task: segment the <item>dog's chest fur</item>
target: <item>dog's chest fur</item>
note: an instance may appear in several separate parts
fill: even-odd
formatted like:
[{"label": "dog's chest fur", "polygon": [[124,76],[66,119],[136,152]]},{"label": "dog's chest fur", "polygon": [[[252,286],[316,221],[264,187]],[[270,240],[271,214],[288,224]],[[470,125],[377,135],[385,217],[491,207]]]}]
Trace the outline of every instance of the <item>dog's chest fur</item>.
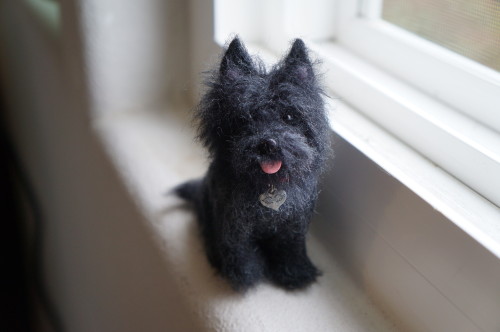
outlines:
[{"label": "dog's chest fur", "polygon": [[[248,231],[257,233],[276,232],[282,227],[297,227],[304,228],[306,220],[311,214],[317,193],[317,184],[315,178],[303,179],[298,183],[292,179],[283,179],[282,183],[273,184],[242,182],[226,176],[223,177],[214,170],[207,173],[207,187],[211,188],[211,204],[217,209],[216,215],[225,216],[219,221],[213,223],[233,223],[238,227],[246,227]],[[287,197],[277,210],[266,206],[261,202],[260,196],[274,190],[275,193],[284,192]]]}]

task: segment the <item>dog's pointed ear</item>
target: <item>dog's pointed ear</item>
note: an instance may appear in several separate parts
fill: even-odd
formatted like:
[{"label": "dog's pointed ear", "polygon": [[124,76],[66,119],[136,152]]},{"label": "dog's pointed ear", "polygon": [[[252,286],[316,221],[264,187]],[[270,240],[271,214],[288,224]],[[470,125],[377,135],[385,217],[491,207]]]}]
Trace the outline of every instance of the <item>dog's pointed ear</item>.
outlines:
[{"label": "dog's pointed ear", "polygon": [[308,51],[304,43],[301,39],[296,39],[293,44],[287,56],[285,57],[284,62],[282,69],[286,74],[286,77],[290,79],[290,80],[299,84],[308,83],[313,81],[314,77],[313,65],[308,55]]},{"label": "dog's pointed ear", "polygon": [[243,76],[249,75],[255,72],[255,70],[253,62],[245,47],[239,39],[238,37],[235,37],[229,45],[222,59],[220,67],[220,73],[223,78],[229,78],[227,79],[235,80]]}]

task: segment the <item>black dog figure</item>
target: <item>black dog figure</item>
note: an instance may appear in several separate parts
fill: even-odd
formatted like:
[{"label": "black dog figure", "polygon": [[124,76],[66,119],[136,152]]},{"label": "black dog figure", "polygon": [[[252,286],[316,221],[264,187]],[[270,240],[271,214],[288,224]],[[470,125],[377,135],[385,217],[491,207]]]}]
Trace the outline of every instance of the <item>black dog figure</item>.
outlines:
[{"label": "black dog figure", "polygon": [[208,89],[196,111],[195,117],[199,122],[199,139],[210,152],[211,164],[204,179],[187,182],[176,189],[178,195],[194,204],[201,228],[208,259],[221,275],[229,280],[235,290],[245,290],[264,277],[276,284],[289,290],[303,288],[315,281],[320,273],[306,255],[305,238],[318,194],[318,180],[330,152],[330,132],[322,98],[322,92],[303,41],[299,39],[295,40],[289,54],[268,72],[258,58],[251,58],[239,39],[235,37],[230,44],[221,61],[220,68],[213,72],[207,83]]}]

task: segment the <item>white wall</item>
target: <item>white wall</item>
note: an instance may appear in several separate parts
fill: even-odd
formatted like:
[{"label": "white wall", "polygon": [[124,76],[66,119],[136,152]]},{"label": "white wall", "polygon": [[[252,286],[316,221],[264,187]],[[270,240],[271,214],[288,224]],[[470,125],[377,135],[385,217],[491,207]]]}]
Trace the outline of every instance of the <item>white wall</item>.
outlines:
[{"label": "white wall", "polygon": [[187,5],[186,1],[172,0],[124,1],[76,0],[74,9],[69,7],[63,14],[70,19],[80,20],[79,25],[84,60],[93,109],[99,112],[109,112],[142,109],[179,101],[188,94],[187,70],[189,61],[188,49],[189,45]]},{"label": "white wall", "polygon": [[[7,115],[10,132],[42,206],[45,220],[45,272],[48,289],[56,304],[67,331],[196,331],[196,326],[171,283],[171,276],[143,223],[142,217],[126,195],[90,127],[88,94],[94,95],[100,91],[87,91],[83,79],[88,73],[80,72],[78,53],[79,41],[77,36],[71,34],[78,30],[77,26],[66,25],[61,39],[57,39],[20,0],[8,0],[0,3],[2,84],[8,104]],[[165,51],[155,56],[156,61],[169,55],[175,58],[161,66],[161,72],[157,73],[161,88],[143,87],[154,102],[160,100],[168,87],[176,85],[176,80],[185,68],[183,58],[185,47],[179,37],[185,37],[182,18],[185,13],[182,1],[158,1],[164,10],[170,10],[169,18],[179,17],[172,22],[155,22],[162,26],[174,25],[179,44],[170,40],[164,41],[161,47],[179,48],[174,51]],[[140,107],[139,98],[120,100],[119,96],[130,96],[133,92],[118,84],[116,94],[106,99],[91,99],[95,104],[117,107]],[[152,56],[135,49],[136,57],[148,62]],[[100,84],[116,84],[115,78],[98,77]],[[134,74],[138,76],[151,74],[148,64]],[[138,78],[129,73],[125,78],[137,82]],[[126,72],[129,64],[121,64]],[[74,55],[64,59],[65,54]]]}]

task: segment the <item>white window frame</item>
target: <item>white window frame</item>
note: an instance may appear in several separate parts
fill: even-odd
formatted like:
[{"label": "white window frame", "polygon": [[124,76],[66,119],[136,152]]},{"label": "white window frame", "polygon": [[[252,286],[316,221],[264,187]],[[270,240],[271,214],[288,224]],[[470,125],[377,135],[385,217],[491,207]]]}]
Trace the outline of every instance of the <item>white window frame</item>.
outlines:
[{"label": "white window frame", "polygon": [[[500,119],[497,109],[500,105],[500,74],[475,62],[413,35],[388,23],[373,19],[380,11],[381,1],[376,0],[360,2],[347,0],[338,0],[334,2],[316,0],[306,6],[325,9],[314,12],[315,20],[309,20],[305,31],[298,30],[294,23],[306,9],[304,3],[297,1],[284,3],[280,1],[263,2],[264,20],[252,11],[245,11],[246,18],[231,14],[232,22],[245,21],[259,22],[258,26],[252,30],[245,25],[243,30],[237,30],[244,38],[259,42],[278,55],[285,48],[288,41],[298,36],[306,39],[311,49],[317,53],[324,63],[327,84],[333,94],[352,106],[404,142],[496,205],[500,206]],[[226,27],[215,26],[215,40],[222,44],[232,30],[230,24]],[[322,33],[327,28],[332,30],[330,34]],[[405,59],[409,59],[413,65],[409,67]],[[320,28],[313,28],[314,23]]]},{"label": "white window frame", "polygon": [[[364,0],[359,3],[352,1],[338,1],[338,29],[336,35],[337,42],[355,53],[360,55],[401,80],[408,82],[413,86],[432,97],[445,103],[500,133],[500,117],[498,113],[500,109],[500,73],[465,57],[455,53],[384,21],[379,18],[381,14],[383,0]],[[466,93],[457,93],[457,91],[466,91]]]},{"label": "white window frame", "polygon": [[[337,10],[337,29],[335,37],[337,44],[380,68],[371,71],[356,64],[357,72],[347,74],[357,88],[349,90],[339,85],[347,83],[335,83],[335,78],[330,79],[337,89],[342,90],[345,98],[388,130],[495,204],[500,207],[500,131],[500,73],[493,70],[376,18],[380,17],[382,0],[367,0],[360,2],[339,0]],[[367,98],[364,102],[360,96]],[[342,70],[337,64],[336,69]]]}]

